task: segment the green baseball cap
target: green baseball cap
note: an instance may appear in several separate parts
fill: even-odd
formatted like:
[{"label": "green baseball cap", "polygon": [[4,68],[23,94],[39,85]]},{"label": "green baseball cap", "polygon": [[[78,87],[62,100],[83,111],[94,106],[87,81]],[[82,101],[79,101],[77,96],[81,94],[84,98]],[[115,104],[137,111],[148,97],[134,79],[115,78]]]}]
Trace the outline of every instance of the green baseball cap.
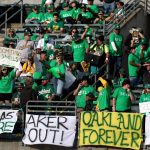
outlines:
[{"label": "green baseball cap", "polygon": [[114,24],[114,29],[116,30],[120,30],[120,25],[116,24],[115,26]]},{"label": "green baseball cap", "polygon": [[32,33],[28,31],[24,33],[24,36],[28,36],[27,35],[31,36],[32,34]]},{"label": "green baseball cap", "polygon": [[49,79],[45,76],[42,76],[41,79],[42,80],[46,80]]},{"label": "green baseball cap", "polygon": [[62,8],[68,7],[69,5],[67,3],[63,3]]},{"label": "green baseball cap", "polygon": [[120,74],[125,74],[125,69],[121,68],[119,71]]},{"label": "green baseball cap", "polygon": [[35,72],[33,76],[33,80],[34,79],[36,80],[41,79],[42,75],[41,72]]},{"label": "green baseball cap", "polygon": [[55,7],[53,5],[49,5],[48,8],[49,9],[53,9]]},{"label": "green baseball cap", "polygon": [[69,4],[76,3],[78,2],[75,0],[73,0],[69,2]]},{"label": "green baseball cap", "polygon": [[36,5],[31,8],[37,10],[38,8],[38,6]]},{"label": "green baseball cap", "polygon": [[147,45],[148,44],[148,40],[146,38],[142,38],[140,43],[144,45]]}]

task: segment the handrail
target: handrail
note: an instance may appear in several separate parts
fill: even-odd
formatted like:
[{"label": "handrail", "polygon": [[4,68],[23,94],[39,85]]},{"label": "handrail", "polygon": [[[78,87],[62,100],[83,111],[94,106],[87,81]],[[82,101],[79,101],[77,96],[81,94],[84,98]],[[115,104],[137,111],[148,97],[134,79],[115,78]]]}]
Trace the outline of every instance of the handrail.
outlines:
[{"label": "handrail", "polygon": [[[125,4],[123,8],[124,12],[124,17],[120,18],[120,21],[118,23],[121,27],[125,21],[126,22],[127,17],[132,13],[133,13],[133,9],[135,11],[140,5],[140,0],[131,0],[129,1]],[[113,25],[111,21],[106,24],[106,29],[107,33],[106,34],[107,36],[111,33],[113,29]],[[118,13],[117,11],[114,15],[114,19],[112,20],[116,20],[117,16],[116,18],[116,14]]]},{"label": "handrail", "polygon": [[[0,24],[0,29],[5,23],[5,36],[7,33],[7,22],[16,15],[20,12],[21,12],[21,16],[20,20],[21,26],[23,22],[22,16],[23,18],[23,10],[22,12],[23,8],[23,0],[19,0],[19,1],[6,10],[5,12],[0,15],[0,20],[2,16],[3,17],[5,14],[5,21]],[[19,4],[20,2],[21,4],[21,8],[18,10],[8,18],[7,13],[13,8]]]}]

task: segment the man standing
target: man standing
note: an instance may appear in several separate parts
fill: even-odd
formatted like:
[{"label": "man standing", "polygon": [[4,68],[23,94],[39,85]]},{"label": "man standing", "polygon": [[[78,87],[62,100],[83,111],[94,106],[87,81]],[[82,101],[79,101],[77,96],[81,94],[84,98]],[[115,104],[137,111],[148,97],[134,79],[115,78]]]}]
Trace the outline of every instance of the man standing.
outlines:
[{"label": "man standing", "polygon": [[127,79],[125,79],[122,84],[122,87],[116,89],[113,94],[113,107],[112,109],[115,113],[115,111],[118,112],[131,112],[131,101],[135,100],[134,99],[134,97],[131,90],[130,89],[130,81]]},{"label": "man standing", "polygon": [[123,36],[124,35],[120,34],[120,27],[117,23],[114,27],[114,31],[110,34],[109,39],[110,44],[109,48],[110,52],[109,50],[110,54],[110,64],[111,68],[110,70],[110,74],[112,78],[116,77],[118,73],[120,68],[121,68],[122,59],[123,51]]}]

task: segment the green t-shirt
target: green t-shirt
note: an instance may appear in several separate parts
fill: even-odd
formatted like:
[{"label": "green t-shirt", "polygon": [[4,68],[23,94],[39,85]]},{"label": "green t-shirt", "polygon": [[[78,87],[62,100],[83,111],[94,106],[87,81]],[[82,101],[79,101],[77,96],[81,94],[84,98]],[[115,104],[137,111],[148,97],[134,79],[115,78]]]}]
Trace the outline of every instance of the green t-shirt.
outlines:
[{"label": "green t-shirt", "polygon": [[137,77],[138,75],[138,67],[134,66],[130,64],[131,61],[135,63],[135,64],[139,64],[140,62],[139,58],[134,54],[130,53],[132,54],[129,54],[128,59],[128,64],[129,76],[132,77]]},{"label": "green t-shirt", "polygon": [[96,98],[97,94],[97,93],[94,87],[90,85],[82,87],[78,93],[78,95],[76,97],[76,106],[79,108],[85,108],[86,102],[86,100],[85,99],[87,94],[91,92],[92,93],[93,93]]},{"label": "green t-shirt", "polygon": [[47,70],[46,65],[51,66],[49,64],[51,63],[49,61],[45,61],[43,62],[42,63],[42,75],[46,75],[47,74]]},{"label": "green t-shirt", "polygon": [[49,26],[49,28],[53,31],[58,31],[62,28],[64,28],[64,23],[62,21],[54,22],[56,21],[51,21],[48,26]]},{"label": "green t-shirt", "polygon": [[37,13],[31,12],[27,17],[27,19],[35,19],[39,20],[39,13]]},{"label": "green t-shirt", "polygon": [[150,94],[142,94],[139,101],[140,103],[145,102],[150,102]]},{"label": "green t-shirt", "polygon": [[89,19],[93,18],[93,14],[90,12],[82,12],[81,14],[83,18]]},{"label": "green t-shirt", "polygon": [[118,88],[114,91],[113,95],[113,99],[114,97],[116,101],[116,111],[123,111],[127,110],[131,108],[131,101],[129,93],[126,91],[128,90],[126,90],[121,87],[119,88]]},{"label": "green t-shirt", "polygon": [[12,42],[17,43],[17,39],[18,39],[20,38],[16,35],[15,35],[11,37],[10,36],[6,36],[4,39],[4,44],[7,45],[8,45]]},{"label": "green t-shirt", "polygon": [[97,99],[97,104],[100,110],[102,111],[103,110],[107,110],[105,109],[110,110],[110,102],[111,88],[109,87],[105,87],[107,88],[104,88],[101,90]]},{"label": "green t-shirt", "polygon": [[76,8],[71,9],[73,10],[73,19],[77,19],[80,13],[81,13],[81,9],[80,8],[74,9]]},{"label": "green t-shirt", "polygon": [[73,40],[72,44],[73,58],[74,62],[82,62],[84,60],[85,56],[86,50],[88,47],[89,46],[86,40],[81,40],[77,43],[76,44]]},{"label": "green t-shirt", "polygon": [[51,21],[49,22],[53,21],[53,17],[54,19],[53,14],[54,13],[50,13],[49,12],[45,13],[44,17],[44,21]]},{"label": "green t-shirt", "polygon": [[150,62],[150,47],[147,48],[147,50],[144,50],[144,58],[141,59],[140,57],[141,55],[141,45],[139,45],[136,49],[136,54],[135,52],[136,56],[138,56],[142,63],[146,62]]},{"label": "green t-shirt", "polygon": [[47,101],[49,96],[53,96],[51,95],[55,93],[54,90],[53,86],[52,85],[48,83],[46,86],[40,85],[38,91],[38,99],[40,100]]},{"label": "green t-shirt", "polygon": [[12,93],[13,85],[13,80],[14,80],[16,75],[16,71],[14,70],[13,70],[9,73],[8,74],[8,75],[4,77],[3,75],[2,78],[0,80],[0,93]]},{"label": "green t-shirt", "polygon": [[[54,77],[63,80],[65,79],[65,71],[66,71],[66,67],[65,67],[65,64],[63,63],[59,65],[56,63],[55,66],[52,67],[51,69],[49,69],[49,72],[51,72]],[[57,72],[60,72],[60,74],[58,74]],[[62,74],[60,75],[60,74]]]},{"label": "green t-shirt", "polygon": [[[122,56],[123,54],[122,45],[123,47],[123,37],[120,33],[119,35],[113,32],[112,32],[109,37],[110,45],[109,49],[110,51],[110,55],[113,56]],[[111,42],[114,42],[116,46],[117,50],[117,53],[115,52],[112,46]]]},{"label": "green t-shirt", "polygon": [[46,53],[49,61],[51,61],[53,59],[54,55],[54,51],[51,49],[52,50],[47,50]]},{"label": "green t-shirt", "polygon": [[60,18],[63,19],[70,17],[72,18],[73,17],[73,13],[74,13],[73,9],[67,11],[65,10],[61,10],[60,13]]}]

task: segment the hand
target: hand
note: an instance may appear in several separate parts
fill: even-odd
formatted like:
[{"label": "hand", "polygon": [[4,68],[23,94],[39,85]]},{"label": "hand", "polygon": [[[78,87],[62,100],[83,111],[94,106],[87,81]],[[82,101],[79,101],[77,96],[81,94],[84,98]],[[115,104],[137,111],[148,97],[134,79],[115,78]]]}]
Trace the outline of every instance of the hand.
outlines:
[{"label": "hand", "polygon": [[107,63],[108,65],[109,60],[107,57],[105,60],[106,65]]},{"label": "hand", "polygon": [[112,111],[115,112],[116,112],[116,108],[114,107],[112,107]]},{"label": "hand", "polygon": [[82,83],[79,83],[78,88],[81,88],[83,86]]}]

